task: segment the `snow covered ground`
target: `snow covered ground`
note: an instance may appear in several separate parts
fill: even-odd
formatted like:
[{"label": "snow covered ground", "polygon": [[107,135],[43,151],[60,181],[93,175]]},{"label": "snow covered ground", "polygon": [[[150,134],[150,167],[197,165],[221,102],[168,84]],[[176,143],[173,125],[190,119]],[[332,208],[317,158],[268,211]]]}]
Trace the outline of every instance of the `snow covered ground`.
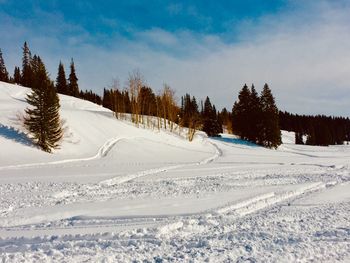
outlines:
[{"label": "snow covered ground", "polygon": [[0,82],[0,259],[4,262],[48,262],[52,261],[79,262],[319,262],[350,261],[350,146],[312,147],[293,144],[295,134],[283,132],[283,144],[276,150],[270,150],[241,142],[229,135],[222,139],[209,139],[200,132],[191,143],[180,136],[169,132],[135,127],[128,122],[116,120],[110,111],[88,102],[61,95],[61,114],[66,126],[66,135],[60,149],[51,154],[41,152],[31,144],[21,127],[20,116],[26,106],[25,99],[27,89]]}]

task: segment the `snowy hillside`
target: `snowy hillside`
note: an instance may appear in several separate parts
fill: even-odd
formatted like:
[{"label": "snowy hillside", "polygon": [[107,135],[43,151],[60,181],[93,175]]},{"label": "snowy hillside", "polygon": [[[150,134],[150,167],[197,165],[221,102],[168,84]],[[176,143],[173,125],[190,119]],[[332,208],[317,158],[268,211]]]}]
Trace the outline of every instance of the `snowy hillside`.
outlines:
[{"label": "snowy hillside", "polygon": [[350,146],[317,147],[294,145],[294,134],[283,132],[283,143],[277,151],[243,143],[230,135],[220,139],[210,139],[200,133],[192,143],[170,132],[133,127],[131,123],[117,120],[110,111],[94,104],[67,96],[60,96],[62,117],[65,121],[66,134],[61,147],[52,154],[45,153],[34,147],[22,132],[20,117],[26,107],[25,94],[30,90],[20,87],[0,82],[0,258],[5,262],[46,262],[50,261],[99,262],[287,262],[303,261],[329,262],[350,260]]},{"label": "snowy hillside", "polygon": [[[195,161],[204,159],[212,153],[214,149],[209,144],[203,145],[201,137],[196,139],[195,143],[191,144],[181,138],[162,132],[139,129],[129,123],[116,120],[111,111],[93,103],[68,96],[60,95],[61,111],[60,111],[66,130],[64,138],[60,149],[56,151],[54,155],[45,153],[31,145],[29,140],[21,132],[23,128],[19,117],[24,114],[24,109],[28,106],[25,100],[26,94],[31,90],[18,86],[0,82],[0,135],[0,144],[15,154],[9,154],[9,151],[1,152],[1,165],[11,165],[54,161],[72,159],[85,159],[89,160],[99,158],[117,142],[122,145],[130,143],[134,145],[132,151],[125,150],[124,154],[129,153],[124,161],[130,162],[132,158],[131,154],[136,151],[142,152],[146,149],[157,147],[157,154],[151,157],[148,153],[145,157],[149,162],[157,157],[159,151],[159,157],[163,156],[160,152],[168,148],[161,145],[173,146],[176,151],[188,150],[203,151],[203,153],[199,153],[191,159],[183,158],[181,154],[175,156],[180,159],[172,161]],[[148,138],[148,143],[143,142],[141,138]],[[172,160],[167,155],[163,161]],[[142,159],[138,158],[137,162],[142,162]],[[117,161],[121,161],[119,157]]]}]

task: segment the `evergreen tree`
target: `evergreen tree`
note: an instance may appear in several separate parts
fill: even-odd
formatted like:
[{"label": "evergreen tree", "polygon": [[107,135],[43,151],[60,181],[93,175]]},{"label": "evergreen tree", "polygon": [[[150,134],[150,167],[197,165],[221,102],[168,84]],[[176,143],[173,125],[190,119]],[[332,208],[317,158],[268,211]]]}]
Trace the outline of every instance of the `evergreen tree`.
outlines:
[{"label": "evergreen tree", "polygon": [[274,98],[267,84],[266,83],[260,97],[260,99],[253,84],[250,91],[246,84],[239,93],[238,100],[234,104],[232,111],[232,131],[243,139],[271,148],[277,148],[281,143],[281,135],[279,127],[279,112],[275,104]]},{"label": "evergreen tree", "polygon": [[140,90],[139,95],[138,97],[141,109],[141,114],[143,115],[156,116],[157,111],[156,102],[156,97],[154,93],[150,87],[143,86]]},{"label": "evergreen tree", "polygon": [[246,121],[248,125],[247,136],[250,141],[261,144],[259,138],[260,140],[260,133],[262,128],[261,121],[262,114],[261,111],[260,99],[258,94],[253,84],[250,91],[250,96],[248,112],[249,116],[247,117]]},{"label": "evergreen tree", "polygon": [[79,95],[78,79],[75,72],[75,67],[73,59],[71,61],[70,68],[69,83],[68,88],[69,86],[69,95],[76,97],[80,96]]},{"label": "evergreen tree", "polygon": [[[213,110],[212,105],[208,96],[207,96],[204,103],[204,105],[203,107],[202,105],[202,110],[203,118],[206,119],[210,119],[212,116],[212,112]],[[203,102],[202,104],[203,105]]]},{"label": "evergreen tree", "polygon": [[182,97],[182,105],[180,111],[180,125],[184,127],[190,127],[196,126],[197,128],[200,124],[200,115],[197,102],[196,103],[196,99],[194,96],[191,98],[190,94],[184,94],[186,95]]},{"label": "evergreen tree", "polygon": [[58,148],[58,143],[62,137],[63,133],[62,131],[59,113],[59,99],[52,81],[49,79],[48,74],[42,61],[39,56],[34,56],[32,63],[34,74],[32,92],[28,94],[26,99],[31,107],[26,109],[25,111],[27,115],[25,118],[24,125],[31,135],[36,144],[43,150],[47,152],[51,152],[53,148]]},{"label": "evergreen tree", "polygon": [[15,84],[20,84],[21,82],[21,77],[20,68],[16,66],[14,70],[13,81]]},{"label": "evergreen tree", "polygon": [[308,135],[307,134],[306,145],[316,145],[316,141],[314,129],[311,129]]},{"label": "evergreen tree", "polygon": [[127,113],[131,113],[131,103],[129,94],[130,93],[126,90],[122,92],[122,96],[123,96],[122,102],[123,112]]},{"label": "evergreen tree", "polygon": [[303,134],[299,132],[295,132],[295,144],[304,144],[303,139]]},{"label": "evergreen tree", "polygon": [[68,95],[68,89],[66,77],[64,67],[62,63],[60,61],[58,69],[58,74],[56,80],[56,90],[58,93]]},{"label": "evergreen tree", "polygon": [[100,96],[95,93],[91,90],[86,90],[84,91],[80,91],[80,93],[79,97],[82,99],[87,100],[96,104],[100,105],[102,104],[102,100]]},{"label": "evergreen tree", "polygon": [[233,132],[239,136],[243,139],[249,140],[250,126],[250,121],[249,119],[251,115],[250,111],[251,101],[251,92],[246,84],[245,84],[242,89],[239,93],[238,97],[238,101],[235,102],[232,111],[232,126]]},{"label": "evergreen tree", "polygon": [[196,98],[193,96],[192,95],[192,100],[190,100],[190,106],[189,104],[190,108],[189,107],[190,115],[190,122],[194,122],[193,121],[197,123],[200,122],[199,109]]},{"label": "evergreen tree", "polygon": [[102,106],[109,109],[113,111],[115,111],[113,94],[113,90],[109,90],[105,88],[104,89],[102,101]]},{"label": "evergreen tree", "polygon": [[262,123],[261,134],[259,140],[261,143],[263,145],[270,148],[277,148],[281,143],[281,132],[279,126],[279,118],[278,114],[279,112],[277,107],[275,103],[275,100],[270,89],[267,84],[265,84],[260,97],[262,114],[262,118],[261,119]]},{"label": "evergreen tree", "polygon": [[221,112],[220,112],[218,117],[220,122],[222,126],[224,126],[226,130],[225,132],[232,133],[232,113],[230,112],[225,108],[223,108]]},{"label": "evergreen tree", "polygon": [[333,144],[340,145],[349,140],[350,136],[350,119],[342,117],[333,117],[321,115],[314,116],[293,114],[286,112],[279,112],[279,117],[280,121],[281,129],[289,131],[298,132],[302,133],[307,135],[307,144],[312,145],[328,145]]},{"label": "evergreen tree", "polygon": [[202,121],[203,125],[202,130],[207,133],[208,136],[218,136],[219,133],[222,132],[222,128],[220,128],[220,125],[217,119],[217,116],[215,106],[211,104],[209,97],[206,97],[206,99],[204,103],[202,117]]},{"label": "evergreen tree", "polygon": [[7,82],[9,82],[9,75],[7,70],[5,64],[2,53],[1,48],[0,51],[0,81]]},{"label": "evergreen tree", "polygon": [[322,125],[322,123],[318,123],[317,125],[316,123],[316,130],[319,132],[315,133],[315,144],[318,145],[323,146],[327,146],[331,144],[335,144],[335,141],[332,140],[332,135],[330,129],[327,125]]},{"label": "evergreen tree", "polygon": [[23,49],[22,66],[21,85],[27,87],[32,87],[33,72],[32,71],[31,62],[32,58],[31,57],[31,53],[27,44],[25,41]]}]

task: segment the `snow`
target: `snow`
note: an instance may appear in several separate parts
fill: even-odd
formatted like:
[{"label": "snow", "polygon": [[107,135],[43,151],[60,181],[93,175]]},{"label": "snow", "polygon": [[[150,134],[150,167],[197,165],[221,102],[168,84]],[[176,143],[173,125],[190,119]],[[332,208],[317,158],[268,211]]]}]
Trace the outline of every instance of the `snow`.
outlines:
[{"label": "snow", "polygon": [[192,142],[188,142],[178,129],[174,133],[145,127],[137,128],[128,121],[117,120],[109,110],[89,102],[66,96],[60,95],[61,115],[65,122],[66,132],[60,149],[55,150],[53,154],[44,153],[32,145],[21,125],[21,115],[26,107],[25,96],[29,89],[0,82],[0,258],[4,262],[90,261],[95,262],[319,262],[350,262],[350,147],[346,145],[319,147],[294,144],[294,133],[282,131],[283,143],[276,151],[243,142],[234,136],[223,134],[222,138],[210,139],[199,131]]}]

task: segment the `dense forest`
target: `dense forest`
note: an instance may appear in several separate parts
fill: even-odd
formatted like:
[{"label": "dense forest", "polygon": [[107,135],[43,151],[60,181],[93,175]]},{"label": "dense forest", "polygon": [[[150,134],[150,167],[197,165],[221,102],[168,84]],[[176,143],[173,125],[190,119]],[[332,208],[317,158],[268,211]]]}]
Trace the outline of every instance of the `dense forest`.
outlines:
[{"label": "dense forest", "polygon": [[[279,120],[281,129],[295,132],[295,140],[297,144],[318,145],[323,146],[344,144],[344,141],[350,141],[350,119],[342,117],[335,117],[320,115],[315,116],[305,115],[301,115],[293,114],[286,112],[279,112]],[[303,135],[306,135],[306,140],[303,140]]]},{"label": "dense forest", "polygon": [[[218,136],[223,132],[233,133],[244,139],[269,148],[277,148],[281,143],[281,130],[294,131],[296,144],[320,145],[324,146],[328,145],[341,144],[350,140],[350,118],[323,116],[325,115],[312,116],[300,115],[279,111],[270,88],[266,83],[259,96],[253,84],[250,89],[245,84],[238,95],[238,99],[233,105],[232,112],[224,108],[219,112],[208,96],[202,100],[188,94],[181,96],[181,101],[179,106],[174,91],[169,85],[164,84],[161,91],[156,92],[148,85],[139,71],[130,72],[125,88],[120,88],[118,80],[114,82],[110,88],[104,88],[102,96],[90,90],[80,90],[74,62],[72,58],[69,67],[69,74],[67,78],[63,63],[59,62],[57,74],[55,81],[50,80],[44,64],[40,57],[36,55],[32,55],[27,43],[25,42],[23,48],[22,68],[15,66],[13,76],[9,74],[6,68],[1,49],[0,50],[0,81],[8,82],[32,88],[33,92],[27,99],[29,104],[40,109],[42,105],[34,105],[37,100],[35,96],[46,96],[51,101],[45,107],[52,109],[52,119],[56,119],[55,125],[56,131],[51,142],[46,138],[36,138],[34,133],[38,133],[38,127],[32,120],[43,118],[42,113],[36,112],[37,116],[28,117],[35,112],[27,110],[27,127],[33,134],[41,148],[47,151],[55,147],[62,136],[58,113],[59,101],[55,94],[58,93],[83,99],[103,106],[115,112],[116,118],[125,118],[128,113],[136,126],[149,124],[149,117],[157,117],[157,129],[163,128],[173,130],[175,125],[188,128],[188,140],[192,140],[196,130],[202,130],[209,136]],[[49,126],[42,123],[42,129],[49,129]],[[41,142],[46,139],[46,143]]]}]

